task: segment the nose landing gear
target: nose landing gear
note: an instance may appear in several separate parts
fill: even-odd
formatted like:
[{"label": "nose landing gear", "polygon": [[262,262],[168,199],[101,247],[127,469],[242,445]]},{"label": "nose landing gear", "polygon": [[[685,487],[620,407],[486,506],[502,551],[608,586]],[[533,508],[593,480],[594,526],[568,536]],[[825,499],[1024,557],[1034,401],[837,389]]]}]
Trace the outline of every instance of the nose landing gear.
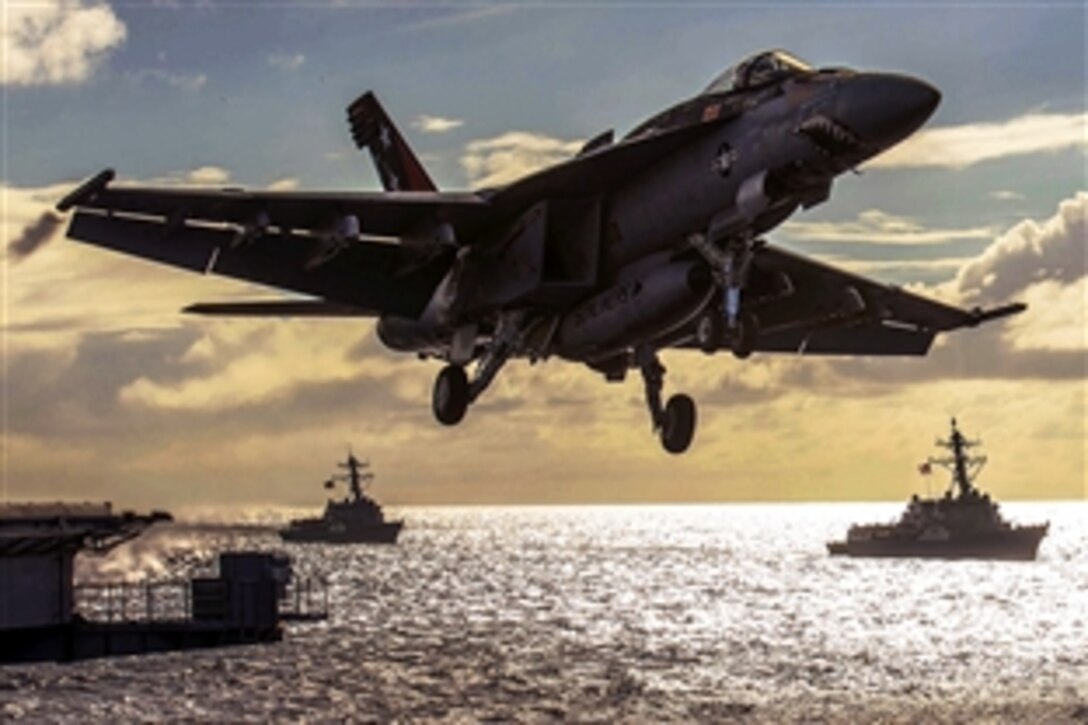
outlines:
[{"label": "nose landing gear", "polygon": [[742,293],[747,284],[750,269],[756,251],[763,243],[747,234],[726,240],[723,248],[711,242],[705,234],[694,234],[689,239],[690,245],[700,252],[711,266],[722,290],[722,302],[719,310],[713,305],[708,306],[697,322],[695,332],[696,342],[704,352],[711,354],[727,345],[737,359],[746,359],[754,351],[758,334],[758,321],[756,317],[742,308]]},{"label": "nose landing gear", "polygon": [[728,328],[720,309],[711,304],[700,316],[696,323],[695,332],[695,340],[700,349],[708,355],[727,347],[737,359],[747,359],[755,349],[759,329],[758,320],[753,313],[741,313],[732,329]]}]

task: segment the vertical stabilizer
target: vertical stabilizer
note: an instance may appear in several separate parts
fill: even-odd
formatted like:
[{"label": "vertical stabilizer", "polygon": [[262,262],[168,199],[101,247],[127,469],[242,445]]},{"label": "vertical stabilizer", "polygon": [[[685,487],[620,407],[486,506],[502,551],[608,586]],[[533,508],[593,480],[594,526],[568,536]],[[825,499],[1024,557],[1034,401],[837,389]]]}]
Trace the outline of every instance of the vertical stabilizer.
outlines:
[{"label": "vertical stabilizer", "polygon": [[388,116],[372,91],[368,91],[353,102],[347,110],[352,136],[358,148],[368,148],[384,188],[388,191],[436,191],[435,185],[399,131]]}]

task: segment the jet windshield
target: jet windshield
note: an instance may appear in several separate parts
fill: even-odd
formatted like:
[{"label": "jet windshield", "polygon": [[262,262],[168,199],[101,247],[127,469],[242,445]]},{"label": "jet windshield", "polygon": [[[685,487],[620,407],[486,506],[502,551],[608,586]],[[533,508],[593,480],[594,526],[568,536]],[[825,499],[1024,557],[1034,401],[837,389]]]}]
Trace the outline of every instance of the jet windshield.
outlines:
[{"label": "jet windshield", "polygon": [[774,50],[760,53],[750,57],[730,68],[716,78],[704,91],[704,95],[730,92],[760,86],[795,74],[812,72],[812,66],[782,50]]}]

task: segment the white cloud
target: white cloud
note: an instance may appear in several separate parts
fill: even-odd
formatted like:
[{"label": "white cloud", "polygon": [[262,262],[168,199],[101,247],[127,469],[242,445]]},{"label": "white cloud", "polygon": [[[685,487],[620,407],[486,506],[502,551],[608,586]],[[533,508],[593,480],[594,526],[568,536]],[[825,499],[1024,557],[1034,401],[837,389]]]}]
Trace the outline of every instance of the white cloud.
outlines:
[{"label": "white cloud", "polygon": [[300,183],[298,179],[288,177],[279,179],[268,185],[268,190],[273,191],[289,191],[297,189],[299,187]]},{"label": "white cloud", "polygon": [[1088,350],[1088,326],[1088,278],[1083,277],[1072,284],[1064,285],[1051,279],[1029,287],[1023,293],[1022,298],[1029,308],[1027,312],[1014,318],[1009,325],[1006,337],[1015,349],[1076,350]]},{"label": "white cloud", "polygon": [[5,60],[0,66],[0,83],[20,86],[74,83],[86,80],[107,52],[119,46],[126,38],[126,27],[106,4],[85,5],[81,0],[39,0],[33,3],[17,3],[4,6],[4,23],[0,28],[0,54]]},{"label": "white cloud", "polygon": [[191,92],[196,92],[201,90],[207,82],[207,74],[199,73],[192,74],[186,73],[173,73],[160,69],[143,69],[127,72],[126,76],[138,84],[149,80],[159,82],[172,87]]},{"label": "white cloud", "polygon": [[447,15],[430,15],[426,19],[407,24],[402,29],[409,31],[416,31],[440,28],[447,28],[476,22],[509,13],[516,9],[514,5],[486,5],[479,7],[471,7],[466,10],[452,12]]},{"label": "white cloud", "polygon": [[932,274],[945,273],[949,276],[953,275],[966,263],[972,260],[972,257],[948,257],[937,259],[915,259],[876,261],[858,260],[837,255],[818,255],[820,259],[828,263],[860,274],[880,276],[889,273],[909,273]]},{"label": "white cloud", "polygon": [[583,144],[580,140],[569,141],[527,132],[512,131],[493,138],[473,141],[468,144],[460,160],[470,183],[475,186],[486,187],[506,184],[530,173],[564,160],[578,152]]},{"label": "white cloud", "polygon": [[208,165],[191,170],[184,179],[189,183],[201,185],[220,185],[228,182],[230,178],[230,172],[222,167]]},{"label": "white cloud", "polygon": [[273,54],[268,56],[267,61],[269,65],[283,71],[288,72],[297,70],[303,66],[306,59],[304,53],[295,53],[293,54]]},{"label": "white cloud", "polygon": [[1069,285],[1085,276],[1088,251],[1088,192],[1078,192],[1075,196],[1062,202],[1056,214],[1042,222],[1027,220],[1020,222],[998,238],[980,255],[961,269],[952,285],[957,297],[971,304],[983,302],[995,303],[1004,301],[1034,284],[1050,279]]},{"label": "white cloud", "polygon": [[438,134],[447,132],[456,128],[463,126],[464,121],[460,119],[452,119],[441,117],[426,115],[418,115],[411,125],[424,133]]},{"label": "white cloud", "polygon": [[988,196],[993,199],[1001,201],[1023,201],[1026,197],[1022,194],[1018,192],[1010,190],[996,190],[989,193]]},{"label": "white cloud", "polygon": [[942,244],[953,241],[992,238],[994,230],[988,227],[950,228],[927,228],[911,218],[894,215],[875,209],[860,212],[856,221],[848,222],[788,222],[781,227],[781,233],[788,238],[800,241],[812,241],[869,244]]},{"label": "white cloud", "polygon": [[865,164],[866,168],[938,167],[960,169],[977,163],[1011,156],[1040,153],[1050,153],[1072,149],[1088,149],[1088,113],[1062,114],[1031,113],[1004,122],[967,124],[924,130],[888,152]]}]

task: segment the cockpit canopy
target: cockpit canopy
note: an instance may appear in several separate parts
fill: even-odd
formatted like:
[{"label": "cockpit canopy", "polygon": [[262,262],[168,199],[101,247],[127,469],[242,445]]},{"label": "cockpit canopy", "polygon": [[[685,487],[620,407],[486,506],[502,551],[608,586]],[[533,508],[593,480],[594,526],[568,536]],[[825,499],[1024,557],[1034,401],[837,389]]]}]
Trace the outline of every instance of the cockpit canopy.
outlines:
[{"label": "cockpit canopy", "polygon": [[814,72],[809,64],[782,50],[772,50],[758,53],[731,67],[720,75],[704,90],[703,95],[723,93],[743,90],[760,86],[794,75]]}]

